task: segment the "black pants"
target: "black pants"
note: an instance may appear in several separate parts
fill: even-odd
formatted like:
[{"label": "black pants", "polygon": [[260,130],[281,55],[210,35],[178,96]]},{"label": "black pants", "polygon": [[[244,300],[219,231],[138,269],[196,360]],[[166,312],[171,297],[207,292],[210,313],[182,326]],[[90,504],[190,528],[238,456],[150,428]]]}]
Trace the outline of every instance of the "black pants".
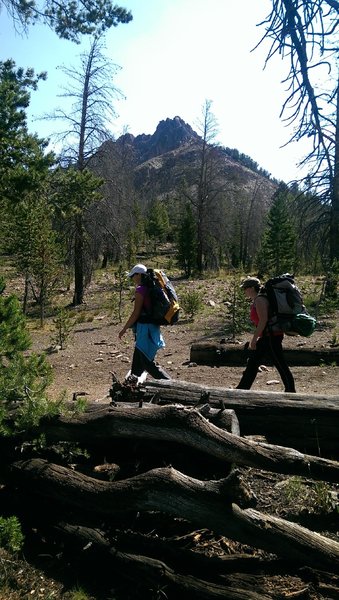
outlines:
[{"label": "black pants", "polygon": [[135,348],[133,354],[131,370],[131,374],[139,377],[145,370],[155,379],[171,379],[171,377],[158,365],[153,361],[149,360],[139,349]]},{"label": "black pants", "polygon": [[264,356],[268,355],[277,369],[281,378],[285,388],[285,392],[295,392],[295,384],[293,376],[284,358],[282,344],[282,336],[265,335],[257,341],[256,348],[255,350],[249,350],[249,355],[246,368],[236,389],[250,389],[255,379],[259,369],[260,364],[262,364]]}]

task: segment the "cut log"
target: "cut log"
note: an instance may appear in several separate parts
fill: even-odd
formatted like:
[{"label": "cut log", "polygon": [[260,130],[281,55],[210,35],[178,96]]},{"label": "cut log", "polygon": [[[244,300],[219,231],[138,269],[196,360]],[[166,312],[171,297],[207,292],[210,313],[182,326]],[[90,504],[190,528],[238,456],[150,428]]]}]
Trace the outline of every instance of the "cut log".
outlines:
[{"label": "cut log", "polygon": [[[293,448],[307,453],[336,458],[339,451],[339,396],[296,394],[280,392],[266,392],[251,390],[235,390],[228,388],[214,387],[176,380],[160,381],[149,381],[139,390],[125,390],[125,401],[143,397],[144,403],[151,402],[163,405],[175,403],[179,403],[185,406],[194,406],[208,402],[211,407],[231,409],[236,413],[239,422],[240,432],[242,436],[257,435],[262,435],[269,443]],[[111,395],[114,400],[115,388],[111,389]]]},{"label": "cut log", "polygon": [[300,564],[335,570],[339,569],[339,543],[311,531],[294,523],[263,514],[250,508],[243,510],[236,504],[229,504],[233,495],[239,495],[239,484],[237,474],[232,474],[227,480],[203,482],[190,478],[170,468],[160,469],[126,480],[112,483],[100,481],[55,464],[39,459],[15,463],[12,467],[12,476],[17,486],[28,489],[38,497],[47,500],[56,500],[64,506],[93,513],[97,515],[114,515],[134,511],[160,511],[175,517],[181,517],[201,527],[206,527],[216,534],[220,534],[244,544],[248,544],[279,556],[295,560]]},{"label": "cut log", "polygon": [[[190,361],[203,365],[228,366],[242,366],[246,364],[247,353],[243,346],[228,345],[215,342],[199,342],[192,345],[190,349]],[[284,354],[289,365],[300,366],[317,366],[323,362],[330,364],[335,363],[339,366],[339,348],[324,348],[320,349],[304,346],[297,348],[284,348]],[[268,357],[265,364],[272,364]]]},{"label": "cut log", "polygon": [[229,433],[208,422],[198,411],[172,406],[150,406],[146,409],[122,406],[101,406],[94,410],[70,417],[60,416],[41,425],[38,432],[45,434],[47,442],[69,441],[87,444],[115,439],[123,439],[156,440],[183,445],[226,463],[259,468],[275,472],[298,475],[328,481],[339,481],[339,462],[304,454],[294,449],[254,442]]}]

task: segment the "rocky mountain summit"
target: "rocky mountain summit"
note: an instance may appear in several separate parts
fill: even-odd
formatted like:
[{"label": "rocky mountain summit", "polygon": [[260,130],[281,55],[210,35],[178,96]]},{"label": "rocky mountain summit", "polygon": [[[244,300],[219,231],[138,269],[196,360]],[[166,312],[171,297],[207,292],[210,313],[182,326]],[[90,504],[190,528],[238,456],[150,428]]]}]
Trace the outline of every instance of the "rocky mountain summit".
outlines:
[{"label": "rocky mountain summit", "polygon": [[159,122],[158,126],[153,134],[142,134],[137,136],[127,133],[120,137],[116,142],[117,146],[129,146],[133,151],[133,155],[138,165],[153,158],[175,150],[185,145],[201,140],[200,136],[192,129],[190,125],[186,123],[178,116],[172,119],[168,118]]},{"label": "rocky mountain summit", "polygon": [[[200,135],[193,130],[191,126],[178,116],[172,119],[168,118],[159,122],[154,134],[142,134],[137,136],[127,133],[118,138],[115,142],[108,142],[104,143],[105,155],[104,161],[112,162],[114,155],[127,156],[134,174],[134,184],[137,190],[141,192],[143,197],[163,197],[175,193],[184,180],[186,186],[194,185],[200,169],[201,153],[203,141]],[[214,149],[214,165],[218,164],[214,171],[220,188],[232,181],[232,188],[251,189],[260,182],[261,191],[266,199],[265,204],[269,203],[276,188],[277,183],[250,158],[234,150],[216,145]]]}]

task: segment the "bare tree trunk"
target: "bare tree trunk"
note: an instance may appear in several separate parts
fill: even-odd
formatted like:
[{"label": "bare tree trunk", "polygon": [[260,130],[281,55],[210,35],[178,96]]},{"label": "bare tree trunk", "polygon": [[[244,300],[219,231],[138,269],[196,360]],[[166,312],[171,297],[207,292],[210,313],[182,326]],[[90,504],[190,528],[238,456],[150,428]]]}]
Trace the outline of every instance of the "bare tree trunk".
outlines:
[{"label": "bare tree trunk", "polygon": [[83,238],[84,234],[83,229],[82,215],[78,214],[75,218],[75,231],[74,254],[74,276],[75,286],[73,299],[72,303],[74,307],[83,303],[84,295],[84,242]]}]

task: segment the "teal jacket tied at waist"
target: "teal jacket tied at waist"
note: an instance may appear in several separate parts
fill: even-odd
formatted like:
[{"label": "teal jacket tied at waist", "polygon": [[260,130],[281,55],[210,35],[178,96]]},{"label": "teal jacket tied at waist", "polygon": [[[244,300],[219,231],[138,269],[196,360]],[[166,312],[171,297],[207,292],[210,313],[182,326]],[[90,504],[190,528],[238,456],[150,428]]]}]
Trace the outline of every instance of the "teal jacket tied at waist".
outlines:
[{"label": "teal jacket tied at waist", "polygon": [[159,349],[165,347],[165,343],[163,337],[161,333],[160,326],[150,323],[143,323],[137,322],[133,327],[134,332],[136,341],[135,345],[137,349],[141,351],[149,360],[153,361],[156,354]]}]

